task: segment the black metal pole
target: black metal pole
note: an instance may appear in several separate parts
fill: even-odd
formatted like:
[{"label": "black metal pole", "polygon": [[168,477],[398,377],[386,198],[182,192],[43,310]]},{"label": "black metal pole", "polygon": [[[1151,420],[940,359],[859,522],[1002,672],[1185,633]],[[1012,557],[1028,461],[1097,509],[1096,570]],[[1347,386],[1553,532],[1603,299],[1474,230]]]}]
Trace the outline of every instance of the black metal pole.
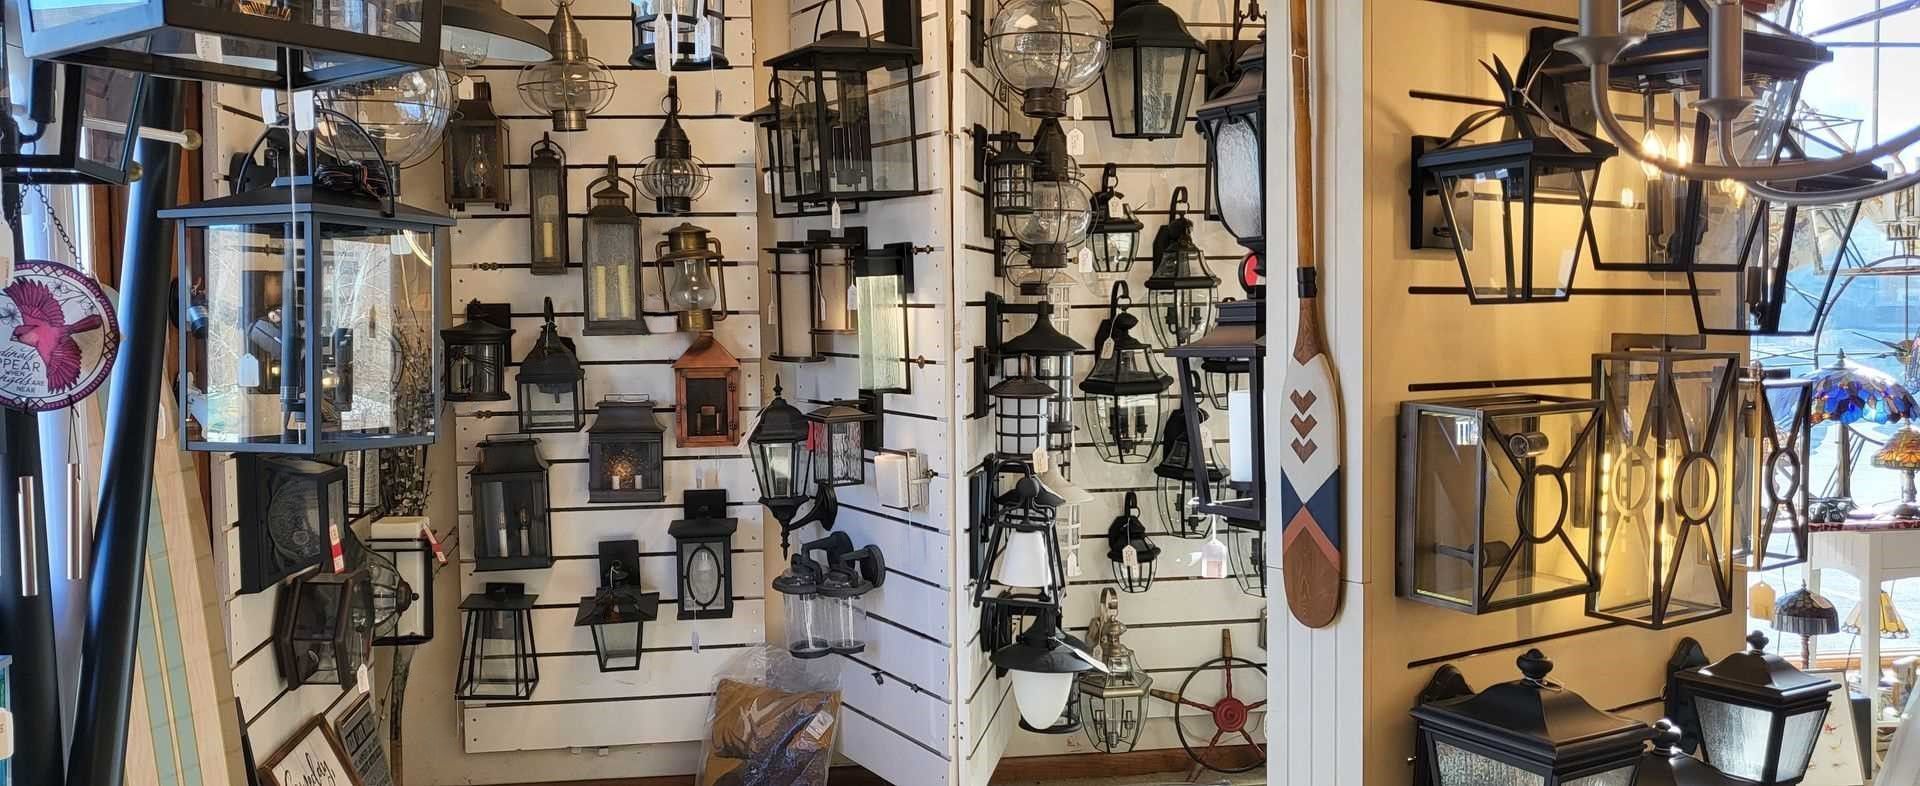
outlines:
[{"label": "black metal pole", "polygon": [[[0,481],[6,484],[0,491],[0,584],[0,644],[13,658],[10,687],[11,708],[20,737],[11,761],[15,783],[58,783],[64,768],[58,656],[56,645],[44,520],[39,491],[38,427],[35,415],[10,409],[0,410]],[[27,514],[32,527],[29,537],[22,537],[20,501],[34,506]],[[29,496],[18,493],[22,478],[32,478],[34,492]],[[29,572],[23,559],[33,562]]]},{"label": "black metal pole", "polygon": [[[142,589],[159,403],[164,379],[171,286],[172,225],[157,218],[157,212],[174,204],[178,186],[179,152],[171,143],[141,139],[135,154],[143,176],[128,188],[126,242],[121,263],[119,317],[123,341],[112,374],[107,407],[100,500],[75,734],[65,783],[69,786],[118,786],[122,785]],[[184,113],[176,80],[147,78],[140,126],[179,129]]]}]

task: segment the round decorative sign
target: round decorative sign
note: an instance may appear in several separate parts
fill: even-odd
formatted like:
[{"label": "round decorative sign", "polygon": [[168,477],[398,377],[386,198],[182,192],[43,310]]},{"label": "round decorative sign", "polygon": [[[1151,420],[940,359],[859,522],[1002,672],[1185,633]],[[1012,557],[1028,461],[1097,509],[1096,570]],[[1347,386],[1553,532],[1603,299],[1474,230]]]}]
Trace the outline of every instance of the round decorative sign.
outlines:
[{"label": "round decorative sign", "polygon": [[114,307],[98,283],[85,273],[63,264],[44,261],[28,261],[17,264],[12,277],[0,291],[0,328],[4,328],[6,340],[0,340],[0,405],[36,412],[63,409],[85,399],[101,385],[112,367],[121,340]]}]

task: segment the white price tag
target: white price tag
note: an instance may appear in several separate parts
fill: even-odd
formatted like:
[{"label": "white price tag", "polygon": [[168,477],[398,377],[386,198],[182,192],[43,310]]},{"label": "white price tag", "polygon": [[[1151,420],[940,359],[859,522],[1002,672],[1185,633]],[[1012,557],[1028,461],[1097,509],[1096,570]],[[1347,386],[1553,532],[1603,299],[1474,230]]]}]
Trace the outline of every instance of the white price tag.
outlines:
[{"label": "white price tag", "polygon": [[472,100],[474,97],[474,79],[462,79],[457,85],[457,98],[461,100]]},{"label": "white price tag", "polygon": [[843,222],[841,206],[837,199],[830,202],[830,230],[837,232],[843,230]]},{"label": "white price tag", "polygon": [[293,93],[292,108],[294,121],[294,130],[300,132],[312,130],[315,126],[315,98],[312,90],[303,90]]},{"label": "white price tag", "polygon": [[1139,565],[1137,549],[1132,545],[1127,545],[1122,549],[1121,556],[1121,562],[1124,567],[1130,570],[1138,569]]},{"label": "white price tag", "polygon": [[1094,255],[1091,249],[1083,245],[1077,254],[1080,273],[1094,273]]},{"label": "white price tag", "polygon": [[281,120],[279,113],[277,91],[270,89],[262,89],[260,93],[260,106],[262,119],[264,124],[270,126],[278,124]]},{"label": "white price tag", "polygon": [[763,193],[770,195],[774,193],[775,181],[774,172],[770,169],[764,172],[762,183]]},{"label": "white price tag", "polygon": [[701,649],[701,645],[698,630],[690,630],[690,648],[693,653],[699,653]]},{"label": "white price tag", "polygon": [[1227,568],[1229,557],[1227,546],[1218,538],[1217,534],[1210,534],[1209,540],[1203,545],[1199,555],[1200,559],[1201,577],[1209,579],[1219,579],[1227,577]]},{"label": "white price tag", "polygon": [[1033,451],[1031,460],[1033,471],[1036,475],[1046,473],[1050,468],[1048,450],[1043,446]]},{"label": "white price tag", "polygon": [[805,728],[805,733],[815,741],[822,740],[835,723],[831,714],[824,710],[816,713],[814,720]]},{"label": "white price tag", "polygon": [[194,33],[195,59],[207,62],[221,62],[223,51],[219,38],[213,35],[202,33]]},{"label": "white price tag", "polygon": [[13,754],[14,746],[13,721],[11,711],[5,708],[0,708],[0,760],[10,759]]},{"label": "white price tag", "polygon": [[1073,95],[1070,100],[1070,115],[1072,120],[1078,121],[1084,119],[1083,102],[1083,98],[1079,95]]},{"label": "white price tag", "polygon": [[363,663],[356,668],[356,686],[359,692],[363,694],[370,694],[373,688],[373,684],[369,666]]},{"label": "white price tag", "polygon": [[668,14],[656,17],[654,58],[656,71],[662,73],[670,73],[673,57],[673,44],[675,40],[678,24],[677,15]]},{"label": "white price tag", "polygon": [[1085,134],[1080,128],[1073,128],[1066,133],[1067,154],[1074,156],[1081,156],[1085,154]]}]

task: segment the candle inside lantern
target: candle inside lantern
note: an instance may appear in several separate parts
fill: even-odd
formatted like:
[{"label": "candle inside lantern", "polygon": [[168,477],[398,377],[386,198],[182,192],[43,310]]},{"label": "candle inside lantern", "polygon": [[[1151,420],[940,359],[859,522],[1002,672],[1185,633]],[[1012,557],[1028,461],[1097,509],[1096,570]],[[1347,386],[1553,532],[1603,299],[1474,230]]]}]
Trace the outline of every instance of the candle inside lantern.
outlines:
[{"label": "candle inside lantern", "polygon": [[1251,484],[1253,480],[1253,468],[1256,460],[1252,454],[1254,442],[1253,433],[1253,405],[1250,391],[1243,389],[1230,392],[1228,396],[1229,454],[1229,481],[1234,484]]}]

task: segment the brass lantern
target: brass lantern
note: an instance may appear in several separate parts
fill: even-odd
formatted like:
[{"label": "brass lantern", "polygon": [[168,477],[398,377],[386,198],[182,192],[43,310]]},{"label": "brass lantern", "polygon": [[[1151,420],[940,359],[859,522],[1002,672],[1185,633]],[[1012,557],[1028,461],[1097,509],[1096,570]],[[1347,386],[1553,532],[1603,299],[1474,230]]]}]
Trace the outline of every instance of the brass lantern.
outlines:
[{"label": "brass lantern", "polygon": [[677,88],[677,77],[669,77],[666,104],[667,116],[655,139],[655,155],[642,162],[636,182],[641,191],[654,200],[657,212],[667,215],[678,215],[690,212],[693,200],[705,194],[711,179],[705,164],[693,154],[691,141],[679,123],[680,103]]},{"label": "brass lantern", "polygon": [[1121,641],[1128,628],[1118,617],[1119,595],[1112,588],[1102,589],[1099,608],[1088,629],[1088,638],[1100,655],[1107,669],[1087,672],[1079,677],[1078,688],[1083,724],[1091,744],[1102,753],[1124,753],[1135,749],[1147,718],[1148,699],[1152,694],[1153,677],[1150,673],[1139,667],[1132,650]]},{"label": "brass lantern", "polygon": [[634,210],[635,196],[632,183],[620,175],[618,161],[609,155],[606,173],[588,184],[592,202],[583,224],[584,239],[582,277],[583,301],[586,305],[584,335],[644,335],[649,333],[643,313],[640,219]]},{"label": "brass lantern", "polygon": [[564,151],[544,133],[543,138],[532,146],[528,168],[530,201],[529,209],[530,271],[535,275],[560,275],[565,273],[570,256],[568,233],[568,183]]},{"label": "brass lantern", "polygon": [[718,265],[725,258],[721,243],[704,228],[684,222],[666,231],[666,239],[656,245],[656,264],[662,293],[668,308],[675,314],[677,330],[681,332],[711,332],[714,328],[714,323],[726,319],[725,280]]},{"label": "brass lantern", "polygon": [[589,55],[588,44],[571,11],[572,0],[556,0],[556,11],[549,32],[550,61],[525,66],[518,79],[519,91],[526,105],[551,116],[554,131],[569,132],[585,130],[588,116],[604,110],[610,103],[617,85],[606,65]]},{"label": "brass lantern", "polygon": [[510,138],[508,126],[491,105],[491,85],[485,79],[471,79],[473,98],[459,100],[454,118],[447,129],[447,151],[443,156],[447,199],[454,209],[464,209],[473,204],[491,204],[502,212],[511,208],[507,169]]},{"label": "brass lantern", "polygon": [[676,384],[675,420],[676,424],[676,444],[680,447],[729,447],[737,444],[739,436],[739,401],[740,363],[711,333],[702,333],[673,365]]}]

